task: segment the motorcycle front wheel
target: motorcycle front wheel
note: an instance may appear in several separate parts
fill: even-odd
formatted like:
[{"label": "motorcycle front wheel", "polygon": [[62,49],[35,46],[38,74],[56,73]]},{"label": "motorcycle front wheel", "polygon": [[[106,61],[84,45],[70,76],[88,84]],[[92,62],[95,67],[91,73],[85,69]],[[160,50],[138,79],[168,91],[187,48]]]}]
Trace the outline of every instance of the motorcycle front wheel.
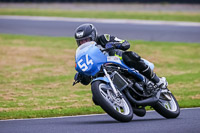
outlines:
[{"label": "motorcycle front wheel", "polygon": [[[166,118],[175,118],[179,116],[180,112],[179,104],[178,103],[176,99],[172,93],[167,93],[169,94],[164,94],[159,100],[158,103],[154,106],[153,107],[156,111],[157,112],[161,115]],[[162,98],[163,97],[167,97],[165,96],[169,97],[168,99]]]},{"label": "motorcycle front wheel", "polygon": [[122,96],[120,97],[116,97],[113,92],[110,86],[110,85],[107,84],[101,81],[95,81],[94,83],[93,81],[91,88],[93,96],[94,99],[97,104],[108,114],[113,118],[121,122],[128,122],[132,120],[133,116],[133,111],[131,106],[129,102],[124,95],[120,92]]}]

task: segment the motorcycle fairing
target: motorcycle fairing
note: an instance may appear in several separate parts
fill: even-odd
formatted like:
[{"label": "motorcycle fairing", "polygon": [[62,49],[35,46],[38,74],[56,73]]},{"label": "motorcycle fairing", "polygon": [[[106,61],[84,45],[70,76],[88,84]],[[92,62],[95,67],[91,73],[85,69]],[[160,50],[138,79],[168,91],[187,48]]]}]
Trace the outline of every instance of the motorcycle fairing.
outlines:
[{"label": "motorcycle fairing", "polygon": [[143,80],[143,76],[137,72],[136,71],[135,69],[131,69],[126,65],[124,64],[122,60],[119,59],[119,57],[113,56],[107,56],[102,53],[100,49],[96,46],[96,42],[92,41],[81,45],[76,51],[76,58],[75,56],[76,62],[76,68],[75,68],[77,72],[83,73],[86,75],[90,76],[94,76],[100,71],[102,64],[109,63],[113,63],[118,65],[123,68],[128,70],[128,72],[136,76],[140,79]]}]

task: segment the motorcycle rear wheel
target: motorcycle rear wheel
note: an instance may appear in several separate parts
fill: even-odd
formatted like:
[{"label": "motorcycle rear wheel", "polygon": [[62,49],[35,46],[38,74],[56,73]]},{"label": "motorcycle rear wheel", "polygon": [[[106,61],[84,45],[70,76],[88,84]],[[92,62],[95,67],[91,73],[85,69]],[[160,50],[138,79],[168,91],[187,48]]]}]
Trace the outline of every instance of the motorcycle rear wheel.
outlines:
[{"label": "motorcycle rear wheel", "polygon": [[92,91],[93,97],[96,103],[98,103],[99,107],[100,105],[102,109],[113,118],[121,122],[128,122],[132,120],[133,116],[133,111],[131,106],[129,102],[123,94],[121,92],[122,96],[121,98],[115,96],[110,86],[105,83],[101,81],[96,81],[94,82],[93,82],[91,87]]},{"label": "motorcycle rear wheel", "polygon": [[164,117],[169,119],[170,118],[174,118],[178,117],[180,113],[180,109],[178,103],[176,99],[172,93],[170,93],[171,100],[167,100],[159,99],[158,104],[157,102],[155,106],[152,107],[157,111],[155,112],[157,112]]}]

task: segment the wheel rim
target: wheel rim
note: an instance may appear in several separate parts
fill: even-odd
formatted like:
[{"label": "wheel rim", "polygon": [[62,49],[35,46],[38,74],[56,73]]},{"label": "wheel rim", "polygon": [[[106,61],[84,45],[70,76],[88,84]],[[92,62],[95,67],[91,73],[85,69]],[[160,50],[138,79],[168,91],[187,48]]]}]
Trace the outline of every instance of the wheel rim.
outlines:
[{"label": "wheel rim", "polygon": [[129,106],[128,105],[124,98],[119,98],[115,97],[115,96],[112,90],[108,85],[101,83],[99,86],[99,88],[100,92],[103,97],[115,110],[116,111],[124,115],[128,115],[130,112]]},{"label": "wheel rim", "polygon": [[177,105],[174,99],[174,96],[173,98],[171,94],[166,94],[169,95],[170,95],[171,99],[170,101],[166,100],[164,100],[160,99],[160,102],[163,107],[170,111],[175,112],[177,109]]}]

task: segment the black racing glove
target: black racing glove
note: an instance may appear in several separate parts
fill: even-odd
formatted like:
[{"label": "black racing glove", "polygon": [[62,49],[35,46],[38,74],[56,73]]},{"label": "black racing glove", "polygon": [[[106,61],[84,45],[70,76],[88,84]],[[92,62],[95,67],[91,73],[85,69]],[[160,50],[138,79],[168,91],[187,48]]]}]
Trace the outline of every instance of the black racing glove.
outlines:
[{"label": "black racing glove", "polygon": [[116,47],[116,43],[114,42],[108,42],[105,46],[106,49],[109,49],[107,51],[109,55],[110,56],[114,56],[115,54],[115,50],[114,50]]}]

